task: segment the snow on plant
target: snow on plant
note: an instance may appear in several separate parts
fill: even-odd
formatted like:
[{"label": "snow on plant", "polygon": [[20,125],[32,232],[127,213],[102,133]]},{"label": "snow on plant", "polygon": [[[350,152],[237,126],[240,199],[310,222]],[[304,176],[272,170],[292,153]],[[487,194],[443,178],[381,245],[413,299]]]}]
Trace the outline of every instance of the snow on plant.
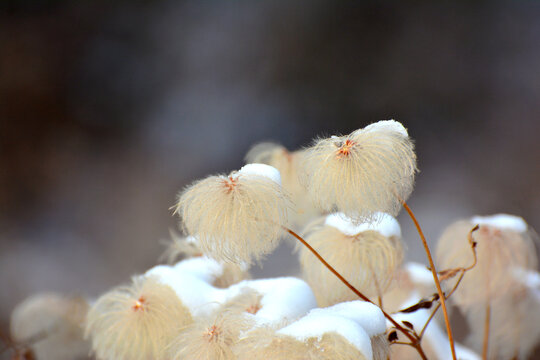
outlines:
[{"label": "snow on plant", "polygon": [[[325,254],[325,259],[341,274],[346,278],[351,280],[352,285],[369,297],[374,299],[381,298],[394,282],[396,271],[400,268],[403,257],[403,248],[399,223],[391,216],[384,213],[378,213],[374,215],[374,222],[355,225],[352,220],[339,212],[326,216],[323,223],[317,221],[307,229],[306,241],[321,254]],[[324,266],[318,260],[307,248],[303,247],[300,251],[300,261],[304,277],[311,286],[316,294],[319,305],[326,306],[358,298],[342,282]]]},{"label": "snow on plant", "polygon": [[[58,304],[73,304],[68,298],[57,295],[52,302],[45,297],[22,303],[12,314],[12,336],[7,346],[17,356],[34,356],[38,359],[72,359],[86,356],[90,347],[99,360],[129,360],[212,359],[221,360],[288,359],[328,360],[479,359],[476,353],[454,342],[446,306],[447,299],[463,309],[471,326],[471,344],[486,359],[525,359],[540,337],[537,324],[540,305],[540,277],[532,243],[532,232],[521,218],[505,215],[478,217],[452,225],[441,238],[438,251],[440,271],[436,268],[419,223],[406,202],[412,190],[417,169],[413,143],[404,127],[393,119],[375,123],[346,135],[319,139],[309,148],[291,152],[276,144],[256,145],[245,158],[250,163],[228,175],[211,176],[195,182],[182,191],[174,208],[186,237],[174,236],[164,256],[170,265],[158,265],[133,278],[131,284],[113,289],[84,307],[84,316],[72,316],[70,306],[60,309]],[[249,280],[249,266],[273,251],[285,235],[297,241],[303,280],[292,277]],[[417,228],[430,266],[403,262],[404,252],[399,224],[395,218],[401,207],[405,208]],[[441,307],[444,314],[446,333],[435,316]],[[292,228],[307,225],[298,232]]]}]

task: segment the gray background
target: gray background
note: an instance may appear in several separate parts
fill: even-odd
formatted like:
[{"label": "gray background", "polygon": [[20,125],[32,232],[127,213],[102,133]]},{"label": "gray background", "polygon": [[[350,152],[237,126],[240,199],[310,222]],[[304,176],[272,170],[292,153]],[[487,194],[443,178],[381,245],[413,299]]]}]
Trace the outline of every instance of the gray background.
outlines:
[{"label": "gray background", "polygon": [[[444,227],[455,220],[473,215],[506,212],[522,216],[534,227],[540,230],[540,119],[540,2],[474,2],[452,5],[397,2],[368,3],[309,1],[236,1],[232,2],[132,1],[5,1],[0,2],[0,325],[4,329],[13,306],[31,293],[50,290],[94,296],[153,265],[163,249],[160,242],[177,223],[170,210],[178,191],[194,179],[239,168],[250,145],[265,140],[279,141],[292,150],[309,144],[315,136],[349,132],[377,120],[393,118],[403,122],[416,142],[420,171],[410,202],[433,245]],[[258,277],[297,273],[298,267],[286,244],[253,273]],[[410,260],[425,261],[410,220],[402,213],[400,217]]]}]

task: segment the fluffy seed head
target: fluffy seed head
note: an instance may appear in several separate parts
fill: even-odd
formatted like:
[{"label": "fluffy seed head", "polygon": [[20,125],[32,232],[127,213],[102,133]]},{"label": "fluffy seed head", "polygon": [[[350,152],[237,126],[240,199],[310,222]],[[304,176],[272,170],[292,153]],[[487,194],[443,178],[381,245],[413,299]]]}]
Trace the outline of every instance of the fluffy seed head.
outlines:
[{"label": "fluffy seed head", "polygon": [[[503,295],[491,302],[489,345],[488,351],[490,358],[499,359],[518,359],[522,360],[529,359],[532,351],[540,340],[540,329],[538,325],[540,321],[540,299],[537,288],[535,293],[529,288],[524,286],[519,289]],[[483,344],[483,328],[475,325],[485,323],[485,304],[476,304],[468,308],[465,314],[471,328],[471,332],[468,342],[474,349],[480,352]]]},{"label": "fluffy seed head", "polygon": [[128,287],[120,287],[101,296],[92,307],[88,315],[86,333],[91,339],[93,348],[98,358],[106,359],[131,360],[164,359],[164,351],[166,346],[177,334],[179,328],[192,322],[191,314],[178,298],[175,293],[169,286],[159,283],[155,279],[138,277],[133,279],[133,284]]},{"label": "fluffy seed head", "polygon": [[276,333],[276,332],[269,328],[262,327],[251,331],[241,338],[236,348],[237,360],[244,360],[262,359],[269,360],[365,360],[368,358],[358,349],[346,340],[345,338],[334,332],[330,332],[323,334],[319,337],[311,337],[305,340],[299,340],[294,337]]},{"label": "fluffy seed head", "polygon": [[283,188],[291,195],[292,200],[295,205],[296,212],[291,215],[291,222],[298,226],[304,226],[309,220],[321,214],[314,206],[306,191],[305,187],[301,185],[299,178],[299,171],[302,165],[306,151],[302,150],[291,152],[281,145],[273,143],[262,143],[254,146],[246,155],[246,163],[260,163],[272,166],[280,171]]},{"label": "fluffy seed head", "polygon": [[182,219],[184,228],[190,235],[196,235],[202,250],[205,254],[219,260],[237,263],[251,263],[252,258],[259,260],[277,247],[282,230],[281,226],[286,224],[288,211],[291,207],[290,200],[276,180],[275,173],[279,174],[275,169],[269,166],[260,164],[249,164],[268,168],[273,170],[272,176],[268,177],[266,173],[259,171],[253,172],[251,168],[245,171],[234,172],[227,176],[212,176],[196,182],[187,188],[180,196],[176,209]]},{"label": "fluffy seed head", "polygon": [[412,191],[416,169],[416,157],[413,144],[406,131],[400,123],[390,120],[376,123],[345,136],[337,136],[317,140],[311,148],[307,149],[302,175],[302,180],[315,204],[324,211],[342,211],[359,223],[370,218],[372,213],[377,211],[386,212],[395,216],[401,208],[401,200],[405,201]]},{"label": "fluffy seed head", "polygon": [[83,359],[88,355],[90,347],[83,337],[83,328],[88,308],[88,304],[85,299],[78,297],[68,297],[53,293],[46,293],[32,296],[17,306],[11,316],[10,329],[13,339],[20,343],[30,342],[32,350],[38,359],[62,360]]},{"label": "fluffy seed head", "polygon": [[199,360],[203,359],[222,360],[235,360],[236,358],[233,349],[241,333],[252,326],[252,322],[246,317],[228,312],[224,312],[212,319],[201,319],[183,329],[180,334],[168,347],[167,351],[173,360]]},{"label": "fluffy seed head", "polygon": [[[318,227],[312,228],[312,232],[307,235],[306,240],[319,254],[354,286],[369,297],[382,295],[390,288],[403,259],[403,246],[400,238],[393,236],[387,237],[374,230],[366,230],[353,235],[347,235],[332,226],[325,225]],[[357,296],[334,275],[306,248],[300,248],[300,260],[304,277],[313,289],[319,306],[329,306],[343,301],[356,300]]]},{"label": "fluffy seed head", "polygon": [[[476,242],[477,264],[473,269],[467,272],[452,298],[459,306],[466,306],[476,303],[484,304],[489,299],[494,299],[499,296],[510,291],[518,285],[510,269],[515,268],[534,269],[537,265],[536,253],[530,231],[518,232],[511,228],[501,227],[484,223],[473,234],[473,238]],[[472,228],[477,224],[471,221],[459,221],[449,226],[442,234],[437,247],[437,256],[439,269],[449,269],[470,266],[473,262],[473,254],[468,239],[468,235]]]},{"label": "fluffy seed head", "polygon": [[295,339],[290,337],[282,337],[276,340],[263,350],[258,358],[262,359],[279,360],[286,360],[290,359],[299,360],[366,360],[366,357],[362,353],[343,338],[337,334],[333,333],[324,334],[320,339],[315,338],[311,338],[304,342]]},{"label": "fluffy seed head", "polygon": [[182,237],[171,231],[171,240],[166,243],[166,249],[160,258],[161,261],[165,261],[167,264],[171,265],[177,262],[186,258],[201,256],[203,255],[199,247],[198,242],[195,237],[191,236],[186,237]]}]

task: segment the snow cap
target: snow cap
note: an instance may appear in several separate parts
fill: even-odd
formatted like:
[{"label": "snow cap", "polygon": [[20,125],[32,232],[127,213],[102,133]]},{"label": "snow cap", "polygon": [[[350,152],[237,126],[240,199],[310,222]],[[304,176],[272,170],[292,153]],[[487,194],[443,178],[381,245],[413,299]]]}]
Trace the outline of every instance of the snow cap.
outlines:
[{"label": "snow cap", "polygon": [[380,212],[376,212],[373,217],[373,221],[362,223],[358,225],[354,224],[349,217],[342,213],[333,213],[327,216],[325,221],[325,225],[334,227],[336,228],[346,235],[353,236],[361,232],[369,230],[377,231],[386,237],[396,236],[397,237],[401,237],[401,231],[400,226],[396,219],[387,213]]},{"label": "snow cap", "polygon": [[377,122],[376,122],[369,125],[364,128],[363,131],[366,132],[374,131],[389,130],[397,132],[406,137],[408,137],[408,133],[406,129],[401,123],[394,120],[382,120]]},{"label": "snow cap", "polygon": [[373,356],[370,337],[362,327],[354,321],[340,316],[329,315],[318,312],[312,312],[299,320],[278,331],[277,333],[292,337],[303,342],[310,338],[321,338],[324,334],[331,333],[337,333],[355,347],[365,356],[367,360],[372,360]]},{"label": "snow cap", "polygon": [[339,316],[347,318],[352,320],[359,324],[366,332],[370,337],[385,333],[386,329],[386,320],[380,308],[373,304],[360,300],[353,301],[350,301],[337,304],[327,308],[317,309],[312,310],[309,314],[322,314]]},{"label": "snow cap", "polygon": [[251,175],[255,175],[265,177],[271,180],[277,184],[281,186],[281,178],[279,170],[272,166],[264,164],[253,163],[245,165],[239,170],[237,174]]},{"label": "snow cap", "polygon": [[506,214],[495,214],[497,215],[485,216],[476,216],[472,217],[470,221],[475,224],[492,226],[501,229],[505,229],[514,231],[520,233],[524,233],[527,229],[527,224],[523,218],[517,216]]},{"label": "snow cap", "polygon": [[305,315],[309,311],[317,306],[315,297],[311,289],[307,283],[300,279],[292,277],[281,277],[277,278],[252,280],[245,280],[230,287],[227,291],[228,298],[233,298],[239,294],[246,288],[252,289],[263,296],[260,301],[261,308],[257,313],[253,315],[256,321],[260,325],[266,325],[279,324],[285,320],[291,321]]}]

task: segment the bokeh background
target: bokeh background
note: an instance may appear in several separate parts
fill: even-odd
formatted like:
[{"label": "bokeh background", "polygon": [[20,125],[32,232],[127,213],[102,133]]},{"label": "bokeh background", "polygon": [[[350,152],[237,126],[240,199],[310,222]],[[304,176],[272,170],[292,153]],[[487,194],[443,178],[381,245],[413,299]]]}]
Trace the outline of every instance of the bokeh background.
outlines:
[{"label": "bokeh background", "polygon": [[[475,1],[450,5],[434,2],[231,1],[119,1],[1,0],[0,5],[0,327],[5,329],[13,306],[32,293],[48,290],[94,296],[155,264],[164,247],[160,244],[178,224],[170,209],[180,188],[198,178],[239,168],[251,144],[272,139],[293,150],[309,144],[314,136],[349,132],[378,120],[394,118],[404,123],[415,140],[421,170],[410,202],[433,245],[447,224],[470,215],[506,212],[523,216],[537,231],[540,227],[540,2]],[[261,268],[254,269],[255,276],[294,274],[299,270],[289,246],[283,245]],[[408,217],[399,215],[409,248],[408,259],[425,262],[425,256],[418,248],[419,240]]]}]

